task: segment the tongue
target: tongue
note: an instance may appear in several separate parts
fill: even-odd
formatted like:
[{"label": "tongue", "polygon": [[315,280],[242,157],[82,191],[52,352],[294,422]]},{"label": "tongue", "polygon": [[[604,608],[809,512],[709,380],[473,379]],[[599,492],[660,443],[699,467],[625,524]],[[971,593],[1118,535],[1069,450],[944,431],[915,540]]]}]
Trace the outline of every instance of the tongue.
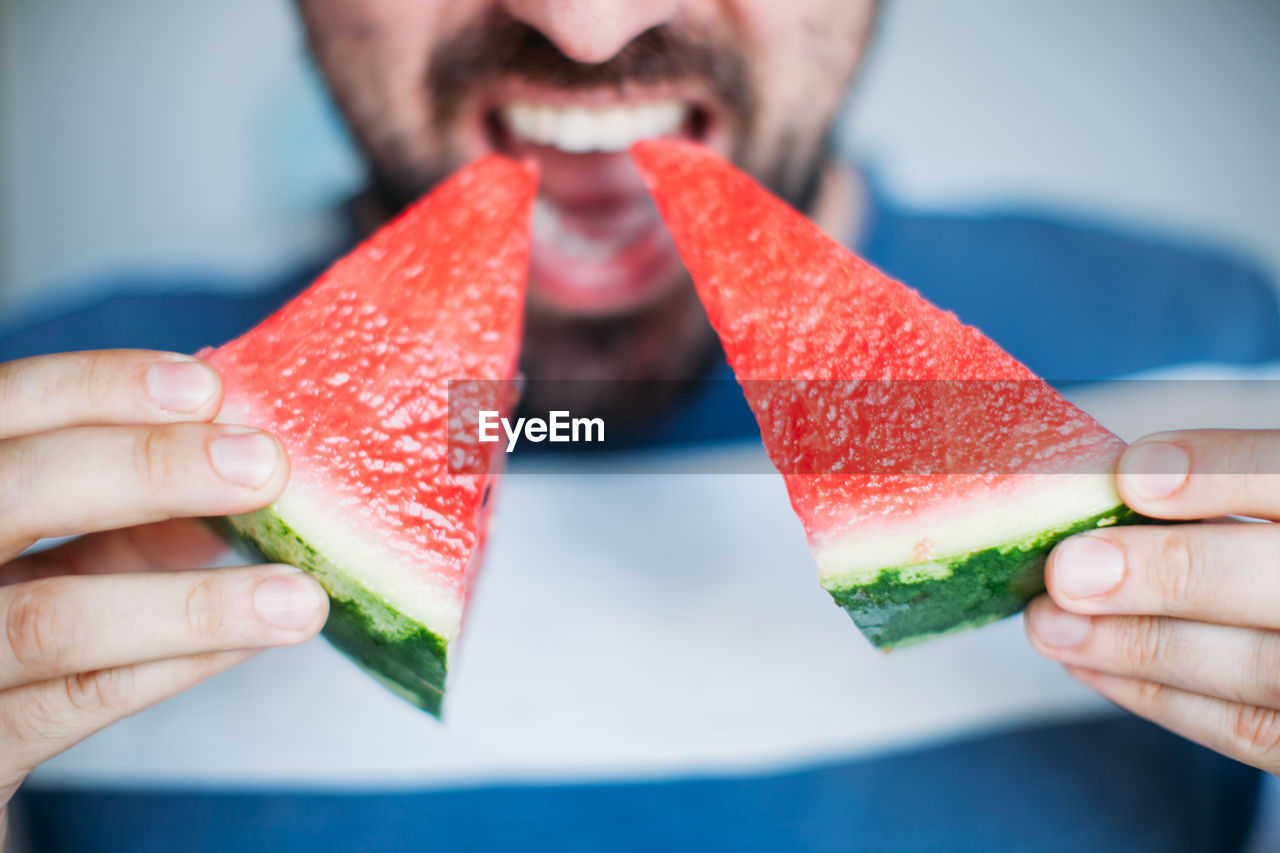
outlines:
[{"label": "tongue", "polygon": [[640,174],[628,153],[568,153],[553,147],[525,143],[517,146],[516,155],[536,159],[541,169],[540,192],[562,209],[619,206],[623,203],[649,198]]},{"label": "tongue", "polygon": [[628,153],[569,153],[546,145],[520,144],[513,153],[538,160],[541,172],[539,195],[535,208],[530,263],[530,294],[571,313],[615,313],[633,309],[653,298],[678,278],[679,259],[638,170]]},{"label": "tongue", "polygon": [[550,146],[526,144],[519,153],[537,160],[541,169],[540,194],[534,214],[534,239],[549,247],[553,247],[580,261],[605,264],[648,235],[660,220],[634,161],[627,153],[569,153]]}]

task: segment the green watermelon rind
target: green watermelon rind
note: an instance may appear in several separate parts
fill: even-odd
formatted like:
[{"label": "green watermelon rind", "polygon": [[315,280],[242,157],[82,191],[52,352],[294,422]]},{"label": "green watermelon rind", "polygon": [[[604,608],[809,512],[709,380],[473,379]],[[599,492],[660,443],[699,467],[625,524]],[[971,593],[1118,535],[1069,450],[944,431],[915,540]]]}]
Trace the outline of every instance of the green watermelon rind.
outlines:
[{"label": "green watermelon rind", "polygon": [[323,632],[329,642],[390,690],[433,716],[440,717],[447,671],[448,642],[425,625],[406,616],[383,597],[378,596],[310,546],[271,506],[250,513],[210,520],[216,530],[251,559],[285,563],[309,572],[320,582],[330,597],[330,611]]},{"label": "green watermelon rind", "polygon": [[[1069,524],[982,549],[931,561],[932,572],[922,574],[919,566],[890,567],[878,572],[873,579],[851,581],[838,575],[822,579],[822,586],[848,614],[862,633],[878,648],[886,651],[990,623],[1021,611],[1031,599],[1045,591],[1044,568],[1049,553],[1060,540],[1081,532],[1114,525],[1154,523],[1122,504],[1109,510]],[[935,571],[940,566],[946,574]]]}]

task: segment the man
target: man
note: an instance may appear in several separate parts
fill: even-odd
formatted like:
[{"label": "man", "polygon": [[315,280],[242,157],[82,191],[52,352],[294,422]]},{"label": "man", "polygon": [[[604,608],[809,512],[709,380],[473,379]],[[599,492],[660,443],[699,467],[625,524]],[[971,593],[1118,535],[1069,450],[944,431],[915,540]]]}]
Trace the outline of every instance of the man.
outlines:
[{"label": "man", "polygon": [[[30,796],[31,825],[42,844],[79,848],[152,834],[186,850],[302,843],[359,848],[504,844],[562,849],[933,847],[991,850],[1015,842],[1043,849],[1198,849],[1239,844],[1251,815],[1257,775],[1230,759],[1276,771],[1280,726],[1273,678],[1280,591],[1249,573],[1275,563],[1275,527],[1218,523],[1112,531],[1068,541],[1048,566],[1050,593],[1027,611],[1032,645],[1105,697],[1229,759],[1135,721],[1110,717],[925,748],[930,733],[877,724],[896,754],[871,758],[871,746],[823,751],[871,715],[849,702],[829,718],[809,713],[824,673],[788,683],[778,667],[755,672],[756,705],[777,707],[776,719],[716,711],[716,668],[684,670],[661,636],[681,615],[636,593],[660,565],[633,566],[624,548],[604,552],[598,580],[627,601],[613,616],[648,612],[653,655],[636,655],[633,682],[673,690],[669,732],[647,727],[662,703],[593,691],[586,679],[545,700],[567,715],[576,696],[602,698],[597,717],[622,721],[575,740],[527,705],[487,703],[490,728],[416,729],[429,751],[405,766],[430,789],[321,798],[292,791],[254,796],[92,796],[48,789]],[[733,159],[828,230],[991,334],[1034,369],[1056,378],[1101,378],[1184,360],[1256,361],[1280,356],[1276,303],[1263,282],[1234,263],[1011,216],[988,224],[893,215],[828,148],[829,125],[856,70],[876,13],[872,0],[557,2],[529,0],[302,0],[313,51],[372,171],[367,219],[383,218],[471,158],[491,150],[537,157],[544,173],[531,264],[525,372],[538,378],[690,378],[724,370],[697,300],[623,151],[635,137],[684,134]],[[314,582],[281,566],[166,572],[206,564],[220,548],[191,517],[244,511],[271,502],[288,478],[287,458],[272,437],[210,423],[222,399],[217,375],[191,358],[126,350],[13,361],[0,368],[0,581],[0,791],[7,799],[31,770],[96,730],[248,658],[247,650],[297,643],[319,631],[327,604]],[[1280,457],[1277,433],[1169,433],[1135,446],[1122,461],[1119,488],[1134,508],[1158,518],[1280,517],[1280,490],[1265,476]],[[139,345],[186,351],[233,336],[297,284],[252,301],[124,299],[11,334],[1,351],[8,358],[61,348]],[[498,750],[481,742],[521,715],[539,719],[533,736],[582,750],[578,770],[517,737]],[[590,646],[608,641],[606,624],[548,650],[534,679],[556,679],[561,656],[588,670]],[[247,765],[273,745],[229,732],[214,736],[217,750]],[[805,633],[811,626],[761,619],[731,635],[777,642],[768,632]],[[91,534],[41,555],[17,556],[39,537]],[[722,436],[742,429],[742,409],[710,415]],[[334,764],[361,759],[343,752],[342,732],[324,732]],[[590,405],[603,412],[627,406],[602,385]],[[517,544],[530,549],[553,517],[540,514]],[[651,659],[702,680],[664,679]],[[642,731],[645,752],[628,755],[627,736]],[[700,621],[714,620],[719,598],[695,609]],[[1108,330],[1089,309],[1106,296]],[[616,758],[621,769],[603,773],[593,756]],[[693,584],[692,563],[665,582]],[[702,750],[701,764],[680,763],[682,752]],[[726,543],[703,566],[730,561]],[[698,401],[671,421],[688,427]]]}]

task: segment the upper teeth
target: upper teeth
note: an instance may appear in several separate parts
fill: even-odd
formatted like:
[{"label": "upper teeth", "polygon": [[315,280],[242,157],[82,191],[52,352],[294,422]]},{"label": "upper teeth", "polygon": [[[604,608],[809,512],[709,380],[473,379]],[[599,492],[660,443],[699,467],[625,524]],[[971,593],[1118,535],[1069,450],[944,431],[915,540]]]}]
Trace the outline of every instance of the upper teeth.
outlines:
[{"label": "upper teeth", "polygon": [[552,106],[515,100],[503,107],[502,114],[508,126],[515,135],[535,143],[553,146],[565,151],[577,153],[592,151],[618,152],[627,150],[634,141],[668,134],[677,130],[685,118],[685,106],[676,100],[657,100],[644,103],[603,107],[571,106]]}]

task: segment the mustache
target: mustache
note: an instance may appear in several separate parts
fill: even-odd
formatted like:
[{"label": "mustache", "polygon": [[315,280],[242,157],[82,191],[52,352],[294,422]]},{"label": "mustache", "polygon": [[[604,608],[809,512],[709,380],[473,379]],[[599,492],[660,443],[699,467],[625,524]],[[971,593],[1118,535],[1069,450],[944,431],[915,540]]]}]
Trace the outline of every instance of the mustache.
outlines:
[{"label": "mustache", "polygon": [[[448,37],[434,52],[423,80],[435,127],[446,130],[467,105],[495,84],[514,79],[563,90],[594,90],[687,83],[705,89],[734,130],[730,159],[752,172],[760,182],[802,212],[810,210],[816,198],[822,169],[830,154],[830,127],[824,132],[816,150],[783,139],[775,161],[749,169],[748,156],[757,131],[758,95],[748,70],[750,66],[741,47],[724,34],[702,30],[680,20],[654,27],[636,36],[605,63],[589,64],[571,60],[544,34],[501,10],[490,10]],[[444,154],[430,162],[401,162],[392,157],[372,171],[368,195],[378,208],[388,212],[398,211],[442,180],[461,163],[461,154],[446,149]]]},{"label": "mustache", "polygon": [[747,73],[747,63],[734,44],[667,23],[641,33],[603,64],[584,64],[568,58],[543,33],[501,11],[494,11],[466,27],[438,51],[428,70],[427,80],[437,122],[443,126],[456,116],[471,94],[501,80],[515,78],[564,90],[613,88],[620,91],[629,86],[684,82],[701,83],[745,130],[755,112],[756,97]]}]

